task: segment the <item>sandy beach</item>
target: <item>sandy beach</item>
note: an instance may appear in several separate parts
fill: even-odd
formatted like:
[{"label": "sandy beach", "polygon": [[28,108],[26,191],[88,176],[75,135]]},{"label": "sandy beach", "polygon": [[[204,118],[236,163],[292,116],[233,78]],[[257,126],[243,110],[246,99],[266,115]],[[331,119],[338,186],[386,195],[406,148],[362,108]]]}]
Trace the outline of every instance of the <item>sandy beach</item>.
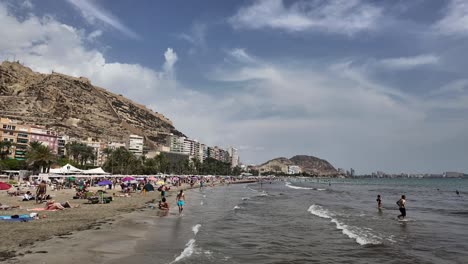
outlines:
[{"label": "sandy beach", "polygon": [[[0,261],[9,259],[15,263],[19,263],[13,257],[18,257],[39,251],[35,248],[53,237],[54,241],[58,243],[53,251],[58,252],[63,251],[63,240],[73,234],[73,237],[77,236],[78,241],[82,241],[80,237],[84,239],[89,236],[88,232],[103,232],[107,234],[109,230],[115,223],[119,223],[119,229],[123,231],[128,224],[124,221],[131,221],[130,213],[148,206],[144,203],[160,197],[158,192],[150,192],[145,194],[135,193],[131,194],[131,197],[114,197],[114,200],[108,204],[88,204],[86,200],[81,199],[77,200],[73,200],[74,190],[67,189],[65,190],[51,191],[50,193],[57,202],[62,202],[69,201],[73,205],[79,205],[79,208],[71,208],[59,211],[50,211],[38,212],[40,216],[45,215],[45,218],[34,220],[27,222],[2,222],[2,236],[4,239],[0,240]],[[20,201],[21,197],[7,196],[6,192],[2,192],[0,197],[2,204],[15,205],[20,205],[21,208],[12,210],[0,211],[0,215],[11,215],[32,213],[26,209],[41,207],[45,205],[37,204],[33,201],[24,202]],[[100,237],[98,243],[110,244],[104,242],[114,240],[107,236],[93,236],[91,237]],[[89,246],[91,243],[75,243],[72,247],[81,246]],[[50,254],[47,254],[48,263],[59,263],[50,258]],[[109,190],[107,195],[112,195],[112,193],[121,194],[116,190]],[[119,252],[123,252],[118,245],[113,245],[112,248],[117,248]],[[133,228],[133,235],[138,234],[137,229]],[[65,247],[68,251],[72,245]],[[126,242],[125,248],[129,245]]]}]

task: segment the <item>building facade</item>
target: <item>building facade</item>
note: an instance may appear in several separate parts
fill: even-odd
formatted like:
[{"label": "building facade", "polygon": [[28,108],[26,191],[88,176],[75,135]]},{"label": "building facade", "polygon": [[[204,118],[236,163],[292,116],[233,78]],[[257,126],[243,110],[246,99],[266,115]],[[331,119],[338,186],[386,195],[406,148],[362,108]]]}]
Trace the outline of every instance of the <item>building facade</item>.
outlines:
[{"label": "building facade", "polygon": [[22,160],[26,159],[26,154],[28,147],[31,142],[38,142],[48,147],[53,154],[58,154],[59,139],[58,133],[40,126],[19,124],[17,121],[6,118],[0,118],[0,140],[4,142],[10,142],[11,145],[9,149],[8,158]]},{"label": "building facade", "polygon": [[143,156],[144,140],[145,139],[141,136],[135,135],[130,135],[129,137],[128,146],[128,150],[138,157],[139,157]]}]

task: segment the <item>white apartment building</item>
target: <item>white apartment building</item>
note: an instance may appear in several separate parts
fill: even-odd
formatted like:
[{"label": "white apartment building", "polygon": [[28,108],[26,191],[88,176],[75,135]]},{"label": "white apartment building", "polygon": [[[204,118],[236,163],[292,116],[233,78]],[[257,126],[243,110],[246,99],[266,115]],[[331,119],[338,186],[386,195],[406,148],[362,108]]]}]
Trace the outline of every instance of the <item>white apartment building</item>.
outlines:
[{"label": "white apartment building", "polygon": [[128,146],[128,150],[138,157],[141,157],[143,154],[144,139],[142,136],[134,135],[130,135],[129,138]]},{"label": "white apartment building", "polygon": [[239,157],[238,150],[235,148],[232,147],[228,148],[228,151],[230,159],[231,167],[233,168],[239,166]]}]

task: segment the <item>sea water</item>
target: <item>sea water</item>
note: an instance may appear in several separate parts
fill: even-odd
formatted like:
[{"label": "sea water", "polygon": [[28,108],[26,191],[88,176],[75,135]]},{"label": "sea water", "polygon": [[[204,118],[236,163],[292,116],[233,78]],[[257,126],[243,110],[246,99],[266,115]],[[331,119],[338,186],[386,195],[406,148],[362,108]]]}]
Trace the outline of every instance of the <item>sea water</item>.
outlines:
[{"label": "sea water", "polygon": [[[140,253],[136,258],[141,263],[350,263],[468,263],[468,179],[364,179],[360,180],[342,179],[321,180],[302,178],[291,178],[286,180],[260,184],[222,186],[187,192],[187,205],[182,217],[173,208],[170,216],[158,218],[154,230],[140,246]],[[397,221],[398,209],[396,202],[403,193],[407,197],[407,222]],[[384,209],[377,209],[376,197],[381,194]],[[460,190],[460,195],[455,194],[455,190]]]}]

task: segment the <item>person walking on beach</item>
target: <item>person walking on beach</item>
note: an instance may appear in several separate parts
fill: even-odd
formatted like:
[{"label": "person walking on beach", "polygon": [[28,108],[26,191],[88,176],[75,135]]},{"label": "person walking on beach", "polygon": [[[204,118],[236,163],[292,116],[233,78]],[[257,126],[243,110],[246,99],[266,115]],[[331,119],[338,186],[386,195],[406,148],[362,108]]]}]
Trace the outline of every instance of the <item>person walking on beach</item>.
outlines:
[{"label": "person walking on beach", "polygon": [[185,203],[185,196],[182,189],[181,191],[180,189],[180,191],[176,198],[177,203],[179,210],[179,214],[181,214],[183,210],[183,207]]},{"label": "person walking on beach", "polygon": [[46,194],[47,190],[47,186],[46,181],[42,180],[40,184],[38,186],[36,190],[36,203],[38,203],[40,201],[42,204],[42,200],[45,199]]},{"label": "person walking on beach", "polygon": [[376,198],[378,209],[381,209],[382,208],[382,204],[381,195],[379,195],[381,194],[377,195],[377,200]]},{"label": "person walking on beach", "polygon": [[401,213],[397,218],[400,219],[400,220],[405,218],[406,216],[406,199],[405,195],[402,195],[400,199],[397,202],[398,207],[399,205],[399,209]]},{"label": "person walking on beach", "polygon": [[460,195],[460,194],[458,190],[456,190],[456,193],[459,197]]}]

